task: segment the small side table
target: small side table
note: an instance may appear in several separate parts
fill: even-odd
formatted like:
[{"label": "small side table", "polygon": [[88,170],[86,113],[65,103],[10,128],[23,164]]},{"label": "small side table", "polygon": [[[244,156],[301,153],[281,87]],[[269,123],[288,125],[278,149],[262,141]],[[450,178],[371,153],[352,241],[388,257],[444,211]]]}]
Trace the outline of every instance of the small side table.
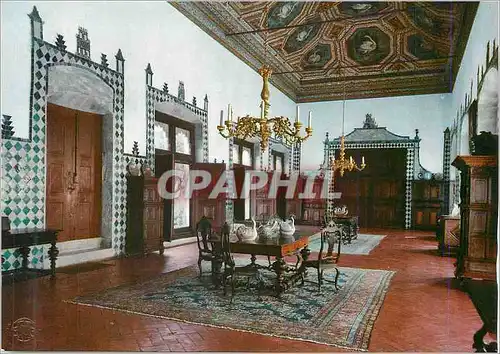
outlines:
[{"label": "small side table", "polygon": [[356,239],[357,238],[358,230],[358,216],[353,216],[347,215],[345,216],[333,216],[332,219],[335,223],[343,225],[344,231],[345,231],[345,235],[343,240],[344,244],[350,244],[352,240]]}]

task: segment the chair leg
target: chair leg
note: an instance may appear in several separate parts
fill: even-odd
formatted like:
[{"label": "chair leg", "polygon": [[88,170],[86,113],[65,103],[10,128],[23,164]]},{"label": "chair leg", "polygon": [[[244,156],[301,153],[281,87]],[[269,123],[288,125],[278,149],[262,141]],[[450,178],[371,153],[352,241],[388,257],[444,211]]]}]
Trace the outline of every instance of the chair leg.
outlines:
[{"label": "chair leg", "polygon": [[339,290],[338,285],[339,272],[338,268],[335,268],[336,273],[334,285],[335,285],[335,289],[338,291]]},{"label": "chair leg", "polygon": [[234,295],[235,290],[234,277],[235,279],[234,274],[232,275],[231,276],[231,298],[230,302],[232,303]]},{"label": "chair leg", "polygon": [[223,274],[223,293],[225,297],[227,294],[227,275],[225,274]]},{"label": "chair leg", "polygon": [[199,276],[201,279],[202,275],[202,265],[201,267],[202,260],[200,257],[198,260]]},{"label": "chair leg", "polygon": [[320,268],[318,267],[317,271],[318,279],[318,290],[320,293],[321,289],[322,277],[322,272]]}]

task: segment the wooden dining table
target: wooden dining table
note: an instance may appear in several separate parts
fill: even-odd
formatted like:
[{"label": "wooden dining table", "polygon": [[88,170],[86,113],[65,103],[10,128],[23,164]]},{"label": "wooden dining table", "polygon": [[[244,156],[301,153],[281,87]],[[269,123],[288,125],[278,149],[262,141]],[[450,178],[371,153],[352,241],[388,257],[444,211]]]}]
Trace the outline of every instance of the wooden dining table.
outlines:
[{"label": "wooden dining table", "polygon": [[[278,296],[280,295],[299,279],[300,279],[305,269],[302,265],[303,261],[307,260],[310,253],[308,247],[311,231],[303,231],[297,230],[292,236],[288,237],[264,238],[260,237],[255,240],[249,241],[239,241],[235,235],[231,235],[230,242],[230,248],[231,254],[246,254],[251,256],[249,267],[265,268],[274,271],[276,274],[275,289]],[[212,262],[212,273],[215,279],[220,279],[221,271],[223,262],[221,257],[217,257],[216,261]],[[216,233],[210,240],[216,253],[221,250],[221,237]],[[275,260],[266,267],[256,263],[257,256],[267,256],[270,261],[270,257],[275,257]],[[297,256],[297,261],[295,266],[286,263],[284,258],[288,256]]]}]

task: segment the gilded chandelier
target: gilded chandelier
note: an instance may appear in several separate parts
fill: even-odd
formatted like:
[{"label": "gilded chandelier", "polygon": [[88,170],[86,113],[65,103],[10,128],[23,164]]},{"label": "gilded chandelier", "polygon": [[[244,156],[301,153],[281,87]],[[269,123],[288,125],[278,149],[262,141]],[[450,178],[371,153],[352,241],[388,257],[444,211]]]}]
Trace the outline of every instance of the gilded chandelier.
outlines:
[{"label": "gilded chandelier", "polygon": [[348,160],[345,155],[345,137],[344,133],[345,113],[346,96],[345,83],[344,79],[343,99],[342,116],[342,134],[340,140],[341,145],[340,148],[339,159],[336,160],[333,156],[329,162],[329,167],[333,174],[332,179],[332,184],[333,182],[336,169],[340,172],[340,176],[344,175],[345,171],[351,171],[355,170],[359,171],[363,170],[366,166],[364,156],[362,156],[362,160],[360,165],[358,166],[354,160],[351,155]]},{"label": "gilded chandelier", "polygon": [[308,125],[305,129],[306,136],[301,136],[300,132],[302,125],[299,119],[297,106],[297,116],[293,125],[287,117],[281,116],[268,118],[270,105],[269,100],[270,95],[269,90],[269,78],[273,72],[269,66],[265,65],[258,71],[263,80],[263,85],[261,93],[261,111],[260,118],[250,116],[238,117],[236,122],[233,121],[231,104],[229,106],[227,120],[223,122],[223,112],[221,111],[220,123],[217,128],[221,136],[225,138],[236,137],[244,140],[248,138],[256,137],[260,139],[261,150],[265,150],[268,146],[269,138],[274,134],[278,138],[282,138],[285,143],[290,145],[304,141],[312,135],[311,112],[309,112]]},{"label": "gilded chandelier", "polygon": [[344,175],[345,171],[351,171],[355,170],[359,171],[363,170],[366,166],[365,161],[363,155],[361,165],[359,167],[351,156],[346,160],[345,153],[345,138],[343,134],[341,137],[341,144],[339,156],[340,157],[336,160],[333,156],[330,160],[330,169],[334,174],[337,169],[340,173],[340,177]]}]

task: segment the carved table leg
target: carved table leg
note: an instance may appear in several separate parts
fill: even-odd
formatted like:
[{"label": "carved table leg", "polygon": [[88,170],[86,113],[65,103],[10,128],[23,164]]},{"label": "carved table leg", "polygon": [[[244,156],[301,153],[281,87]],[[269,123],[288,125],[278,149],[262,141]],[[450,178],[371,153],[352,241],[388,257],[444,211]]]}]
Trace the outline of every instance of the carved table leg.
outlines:
[{"label": "carved table leg", "polygon": [[277,276],[276,281],[276,286],[275,284],[276,292],[277,296],[280,297],[282,293],[286,288],[286,283],[284,277],[284,273],[286,269],[286,264],[285,260],[281,257],[277,257],[275,262],[273,264],[273,268]]},{"label": "carved table leg", "polygon": [[22,268],[25,270],[29,269],[28,268],[28,257],[30,252],[30,248],[26,246],[22,246],[24,247],[19,248],[19,252],[21,253],[22,257]]},{"label": "carved table leg", "polygon": [[307,270],[304,264],[307,260],[311,252],[308,248],[307,246],[302,249],[301,249],[299,253],[300,253],[301,263],[298,269],[297,268],[297,272],[300,276],[302,282],[302,286],[304,283],[304,279],[307,272]]},{"label": "carved table leg", "polygon": [[51,242],[51,246],[48,251],[48,253],[50,261],[51,273],[51,277],[53,278],[55,277],[56,267],[56,260],[59,253],[59,251],[56,246],[56,242],[55,240]]},{"label": "carved table leg", "polygon": [[358,233],[358,227],[357,222],[353,222],[352,227],[352,239],[357,239]]},{"label": "carved table leg", "polygon": [[214,285],[218,288],[222,282],[222,266],[223,262],[221,257],[217,257],[212,260],[211,265],[212,281]]},{"label": "carved table leg", "polygon": [[349,224],[345,224],[343,228],[344,228],[345,238],[347,242],[344,242],[344,244],[351,244],[352,238],[351,228]]},{"label": "carved table leg", "polygon": [[251,262],[250,266],[255,267],[256,267],[256,256],[253,254],[251,254]]}]

